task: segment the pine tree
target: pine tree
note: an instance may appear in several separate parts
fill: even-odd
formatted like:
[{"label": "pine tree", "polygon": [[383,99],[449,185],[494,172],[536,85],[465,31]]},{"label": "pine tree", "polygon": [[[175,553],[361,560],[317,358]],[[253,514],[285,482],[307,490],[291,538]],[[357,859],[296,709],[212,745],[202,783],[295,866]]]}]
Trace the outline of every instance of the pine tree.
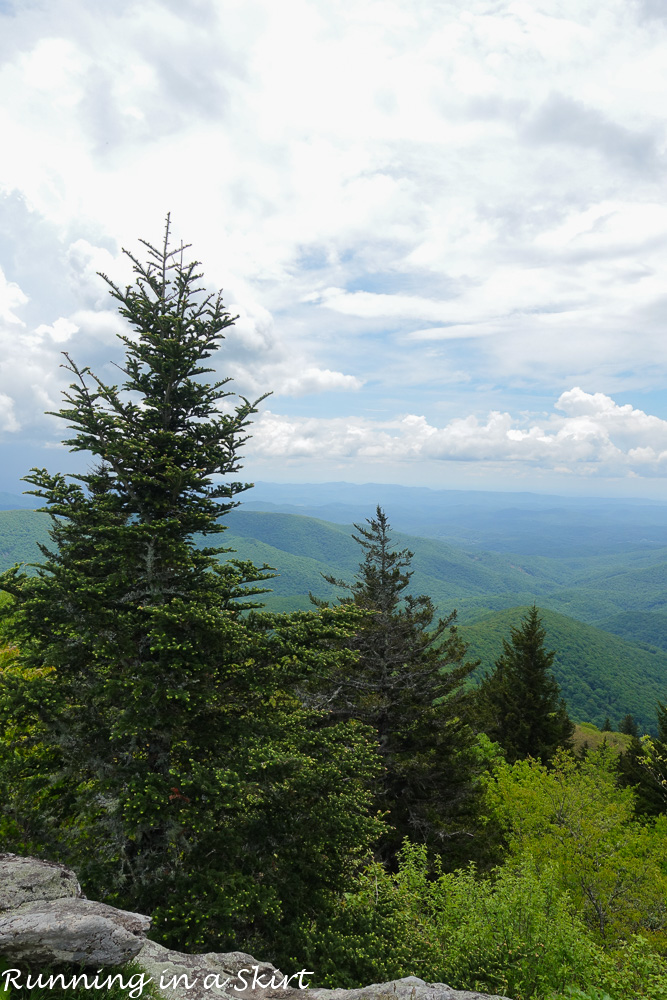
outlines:
[{"label": "pine tree", "polygon": [[467,705],[463,682],[478,664],[465,661],[466,648],[456,629],[456,612],[435,622],[435,609],[428,595],[414,596],[408,592],[413,552],[392,549],[388,517],[378,505],[375,517],[356,527],[357,534],[352,536],[366,553],[353,584],[325,575],[326,581],[347,591],[339,603],[366,611],[364,623],[350,643],[358,658],[353,667],[328,674],[319,696],[334,719],[362,721],[376,731],[385,772],[377,785],[376,802],[386,812],[394,833],[385,837],[380,854],[393,858],[404,837],[423,842],[460,861],[459,845],[470,832],[469,813],[473,802],[478,763],[472,730],[464,720]]},{"label": "pine tree", "polygon": [[619,732],[638,739],[639,732],[637,724],[631,714],[626,714],[620,724],[619,728]]},{"label": "pine tree", "polygon": [[530,756],[544,763],[548,762],[558,747],[570,749],[574,727],[569,717],[552,670],[555,653],[545,651],[544,644],[546,636],[537,608],[533,606],[523,620],[520,627],[511,629],[511,641],[503,640],[503,653],[495,663],[493,672],[485,678],[480,691],[480,703],[482,707],[483,727],[487,734],[501,745],[510,763]]},{"label": "pine tree", "polygon": [[667,707],[659,701],[657,707],[657,736],[653,741],[654,752],[651,756],[651,763],[648,764],[646,748],[642,744],[635,724],[628,747],[618,758],[618,770],[621,784],[625,787],[633,787],[635,791],[635,808],[637,815],[656,816],[667,811]]},{"label": "pine tree", "polygon": [[62,791],[50,831],[43,831],[44,846],[73,862],[95,892],[126,907],[152,913],[165,940],[189,947],[245,942],[276,948],[277,935],[317,907],[320,894],[345,883],[355,859],[366,852],[381,826],[369,813],[369,786],[379,766],[371,734],[360,725],[330,726],[328,717],[303,709],[293,691],[308,673],[350,658],[342,643],[360,621],[355,608],[287,616],[270,616],[252,607],[268,573],[200,541],[223,530],[220,520],[247,486],[234,479],[248,423],[259,401],[229,403],[228,379],[207,384],[205,365],[233,321],[218,295],[203,292],[197,262],[183,263],[184,247],[169,249],[169,219],[161,249],[146,243],[148,264],[130,254],[137,281],[123,290],[105,278],[133,332],[121,338],[126,350],[123,386],[109,386],[67,357],[67,368],[75,377],[60,415],[74,432],[65,444],[94,456],[91,470],[72,479],[35,469],[27,479],[52,518],[51,544],[35,577],[11,570],[0,584],[14,599],[6,613],[5,634],[19,648],[24,691],[28,674],[40,690],[30,701],[49,760],[59,762],[48,779]]}]

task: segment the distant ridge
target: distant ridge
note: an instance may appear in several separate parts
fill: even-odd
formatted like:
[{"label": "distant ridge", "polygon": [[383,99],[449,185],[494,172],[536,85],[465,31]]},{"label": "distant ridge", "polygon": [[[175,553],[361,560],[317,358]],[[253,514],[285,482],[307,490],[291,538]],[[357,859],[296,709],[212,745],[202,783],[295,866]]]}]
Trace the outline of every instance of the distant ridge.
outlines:
[{"label": "distant ridge", "polygon": [[41,505],[40,500],[36,497],[13,494],[12,493],[0,492],[0,510],[33,509]]},{"label": "distant ridge", "polygon": [[[443,615],[457,608],[462,631],[488,669],[501,650],[502,640],[534,601],[543,612],[549,641],[560,654],[555,668],[574,719],[602,724],[606,715],[617,721],[629,712],[648,731],[655,726],[655,701],[667,699],[667,548],[628,547],[601,555],[563,554],[551,557],[502,552],[393,531],[394,545],[414,551],[411,592],[429,594]],[[235,551],[239,557],[275,567],[278,576],[267,582],[272,591],[263,598],[269,610],[286,611],[310,608],[308,592],[333,602],[340,593],[322,578],[323,572],[351,581],[361,558],[359,546],[353,541],[351,523],[343,525],[298,514],[251,510],[247,504],[225,516],[226,529],[219,542]],[[19,562],[41,562],[38,543],[48,544],[49,516],[30,509],[0,510],[0,570]],[[556,541],[562,536],[561,526],[551,527],[547,518],[542,529]]]},{"label": "distant ridge", "polygon": [[543,503],[549,506],[555,502],[560,505],[614,504],[653,505],[667,507],[667,502],[644,498],[626,498],[591,496],[572,496],[524,491],[461,490],[379,483],[356,484],[344,481],[333,481],[321,483],[279,483],[264,481],[255,481],[253,490],[244,495],[249,499],[270,500],[279,503],[289,502],[299,504],[316,502],[323,503],[384,503],[383,497],[411,503],[415,501],[439,507],[443,502],[454,505],[477,500],[478,504],[503,505],[533,505]]},{"label": "distant ridge", "polygon": [[667,503],[650,500],[589,497],[567,497],[532,493],[444,490],[382,484],[325,483],[321,484],[280,484],[259,482],[245,496],[242,509],[248,511],[265,511],[298,514],[341,524],[359,523],[373,515],[377,504],[384,508],[394,529],[418,536],[436,538],[458,546],[531,556],[595,556],[640,550],[667,548]]}]

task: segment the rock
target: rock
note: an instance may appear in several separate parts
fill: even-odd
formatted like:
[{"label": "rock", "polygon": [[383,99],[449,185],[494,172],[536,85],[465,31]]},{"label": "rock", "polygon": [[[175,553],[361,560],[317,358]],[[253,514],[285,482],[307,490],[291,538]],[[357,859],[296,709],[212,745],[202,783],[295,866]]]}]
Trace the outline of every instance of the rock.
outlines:
[{"label": "rock", "polygon": [[414,976],[381,984],[374,984],[363,988],[351,990],[335,989],[331,990],[315,989],[308,991],[309,1000],[509,1000],[509,998],[467,991],[458,991],[445,984],[439,983],[428,983]]},{"label": "rock", "polygon": [[[283,974],[269,963],[260,962],[243,952],[185,955],[144,939],[151,922],[149,917],[88,900],[83,895],[74,872],[59,864],[11,854],[0,854],[0,955],[35,966],[65,963],[95,967],[123,964],[133,959],[143,968],[166,1000],[299,1000],[304,995],[299,987],[299,969],[292,973],[287,986]],[[429,984],[412,976],[403,979],[353,990],[309,988],[308,1000],[505,1000],[509,998],[453,989],[442,983]],[[311,978],[303,974],[302,982],[305,987]]]},{"label": "rock", "polygon": [[5,853],[0,855],[0,914],[7,910],[15,910],[26,904],[65,897],[78,898],[85,898],[74,872],[60,864],[41,860],[33,857],[24,857]]},{"label": "rock", "polygon": [[[243,952],[219,953],[208,953],[189,955],[168,949],[152,941],[147,941],[136,959],[137,964],[149,974],[166,1000],[212,1000],[216,998],[252,997],[257,1000],[267,992],[260,989],[239,991],[244,977],[238,978],[243,969],[249,970],[248,980],[251,986],[255,971],[263,980],[273,975],[282,976],[274,966],[260,962]],[[286,997],[296,991],[280,991],[280,996]]]},{"label": "rock", "polygon": [[[292,977],[292,986],[283,989],[280,984],[285,979],[283,973],[270,964],[259,962],[251,956],[241,952],[188,955],[170,950],[148,940],[135,960],[151,977],[166,1000],[215,1000],[220,997],[229,1000],[300,1000],[304,995],[298,987],[298,977]],[[445,984],[429,984],[419,978],[411,977],[352,990],[308,988],[307,1000],[509,1000],[509,998],[453,989]],[[302,980],[305,987],[311,978],[304,975]]]},{"label": "rock", "polygon": [[82,898],[67,897],[22,905],[12,913],[5,911],[0,920],[0,953],[17,961],[23,961],[31,965],[48,965],[56,963],[74,963],[89,966],[119,965],[134,959],[141,949],[151,922],[150,918]]}]

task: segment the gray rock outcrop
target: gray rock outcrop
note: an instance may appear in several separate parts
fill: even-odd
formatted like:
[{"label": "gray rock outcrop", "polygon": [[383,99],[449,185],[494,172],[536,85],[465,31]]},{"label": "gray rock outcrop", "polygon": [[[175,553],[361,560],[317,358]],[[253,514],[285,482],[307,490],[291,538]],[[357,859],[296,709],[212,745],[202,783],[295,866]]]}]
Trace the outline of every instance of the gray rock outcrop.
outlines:
[{"label": "gray rock outcrop", "polygon": [[446,984],[438,983],[427,983],[417,977],[412,976],[382,984],[374,984],[360,989],[352,990],[337,989],[333,990],[314,989],[307,994],[315,1000],[509,1000],[507,998],[474,992],[454,990]]},{"label": "gray rock outcrop", "polygon": [[[92,968],[120,964],[133,960],[142,968],[166,1000],[300,1000],[310,977],[296,973],[287,978],[272,965],[241,952],[186,955],[145,939],[151,918],[85,899],[74,872],[59,864],[8,854],[0,854],[0,956],[32,965],[70,963]],[[308,989],[309,1000],[506,1000],[510,998],[453,989],[442,983],[427,983],[416,977],[411,977],[353,990]]]},{"label": "gray rock outcrop", "polygon": [[[137,958],[138,964],[149,973],[167,1000],[214,1000],[218,998],[248,1000],[301,1000],[302,991],[294,986],[281,987],[286,977],[271,964],[259,962],[251,956],[240,952],[187,955],[169,950],[154,942],[147,941]],[[429,984],[413,975],[402,979],[352,990],[338,989],[308,988],[307,1000],[508,1000],[508,998],[467,991],[458,991],[443,983]],[[296,983],[299,977],[297,972],[290,977]],[[303,984],[307,986],[309,977],[303,976]]]},{"label": "gray rock outcrop", "polygon": [[149,917],[121,910],[85,898],[74,872],[62,865],[10,854],[1,854],[0,859],[0,955],[33,964],[74,963],[86,966],[119,965],[134,959],[143,946],[151,922]]},{"label": "gray rock outcrop", "polygon": [[27,904],[68,897],[73,898],[84,898],[75,873],[61,864],[13,854],[0,854],[0,918],[4,911],[15,910]]},{"label": "gray rock outcrop", "polygon": [[[218,998],[256,1000],[278,996],[286,1000],[295,994],[300,994],[300,990],[252,987],[256,975],[263,984],[273,977],[275,983],[283,976],[272,964],[259,962],[251,956],[243,952],[221,953],[208,953],[189,955],[171,950],[151,941],[147,941],[137,958],[137,963],[148,972],[166,1000],[214,1000]],[[244,970],[248,970],[248,975],[244,975]]]},{"label": "gray rock outcrop", "polygon": [[25,904],[16,912],[4,914],[0,919],[0,953],[31,964],[71,963],[92,966],[120,965],[135,958],[143,946],[151,921],[148,917],[82,898],[61,898],[38,903]]}]

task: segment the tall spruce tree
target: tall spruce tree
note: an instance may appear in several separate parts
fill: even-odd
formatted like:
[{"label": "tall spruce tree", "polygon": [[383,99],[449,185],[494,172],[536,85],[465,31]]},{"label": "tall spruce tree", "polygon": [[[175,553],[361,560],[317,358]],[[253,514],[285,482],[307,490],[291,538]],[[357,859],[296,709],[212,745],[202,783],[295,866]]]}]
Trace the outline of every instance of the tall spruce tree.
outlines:
[{"label": "tall spruce tree", "polygon": [[619,732],[623,734],[628,735],[634,738],[638,738],[639,732],[637,724],[632,714],[627,713],[623,718],[619,726]]},{"label": "tall spruce tree", "polygon": [[621,786],[633,787],[635,791],[635,810],[637,815],[656,816],[667,811],[667,706],[658,701],[657,708],[657,735],[652,741],[652,750],[650,754],[640,739],[638,729],[633,719],[634,732],[627,733],[631,738],[627,748],[618,758],[618,769]]},{"label": "tall spruce tree", "polygon": [[203,292],[197,262],[183,263],[184,247],[170,249],[169,219],[161,248],[146,243],[147,265],[129,253],[137,281],[123,290],[105,277],[133,333],[120,337],[126,349],[123,386],[109,386],[67,357],[67,367],[75,377],[60,415],[75,433],[64,443],[94,457],[89,471],[72,479],[36,469],[26,478],[52,518],[51,544],[35,577],[14,569],[0,578],[0,586],[14,598],[5,612],[5,635],[20,650],[20,686],[32,676],[29,731],[48,747],[49,781],[63,792],[53,807],[51,830],[42,824],[42,849],[57,851],[75,864],[92,890],[129,908],[151,913],[164,940],[184,947],[249,945],[279,957],[289,946],[289,928],[317,912],[321,895],[341,887],[382,826],[369,812],[369,786],[380,766],[371,732],[358,724],[329,725],[329,717],[304,709],[293,692],[310,672],[351,660],[343,640],[357,627],[360,615],[352,608],[274,617],[253,608],[254,596],[268,573],[198,540],[224,530],[219,521],[246,486],[234,479],[248,423],[258,404],[243,398],[230,406],[226,379],[208,384],[206,365],[233,321],[218,295]]},{"label": "tall spruce tree", "polygon": [[511,640],[503,640],[503,653],[495,663],[494,671],[486,677],[481,687],[479,703],[482,711],[482,727],[490,737],[501,745],[510,763],[530,756],[544,763],[548,762],[558,747],[571,749],[571,739],[574,729],[552,671],[555,652],[547,652],[544,645],[546,636],[537,608],[533,605],[518,628],[511,627]]},{"label": "tall spruce tree", "polygon": [[327,575],[326,581],[347,591],[339,604],[367,612],[362,625],[348,645],[357,655],[356,663],[329,672],[319,698],[336,720],[361,720],[377,732],[384,772],[376,785],[376,803],[386,812],[393,831],[384,837],[379,854],[393,859],[405,836],[441,851],[452,864],[463,858],[471,831],[470,819],[479,767],[474,736],[465,719],[467,705],[463,682],[478,664],[466,661],[466,647],[456,629],[456,610],[444,619],[436,620],[434,605],[427,595],[414,596],[408,592],[413,553],[406,549],[397,551],[392,548],[389,522],[385,513],[378,505],[375,517],[355,526],[357,534],[352,536],[365,553],[353,584]]}]

